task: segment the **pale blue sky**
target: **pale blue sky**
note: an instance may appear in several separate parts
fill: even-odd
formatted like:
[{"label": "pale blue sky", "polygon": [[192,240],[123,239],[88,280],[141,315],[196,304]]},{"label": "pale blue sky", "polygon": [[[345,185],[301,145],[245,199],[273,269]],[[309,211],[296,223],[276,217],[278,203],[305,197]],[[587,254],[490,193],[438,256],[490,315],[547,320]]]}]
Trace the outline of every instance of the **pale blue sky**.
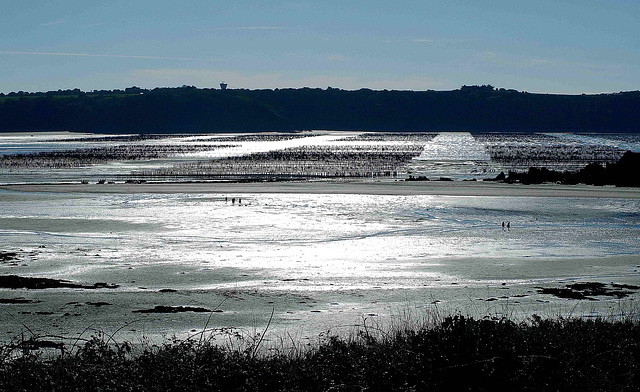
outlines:
[{"label": "pale blue sky", "polygon": [[232,88],[336,87],[346,89],[370,88],[375,89],[450,90],[465,84],[485,84],[534,92],[567,93],[589,93],[640,90],[640,2],[636,0],[529,1],[473,0],[430,1],[244,1],[82,0],[70,1],[0,0],[0,92],[37,91],[77,88],[84,90],[123,88],[134,85],[145,87],[193,85],[200,87],[216,87],[223,79]]}]

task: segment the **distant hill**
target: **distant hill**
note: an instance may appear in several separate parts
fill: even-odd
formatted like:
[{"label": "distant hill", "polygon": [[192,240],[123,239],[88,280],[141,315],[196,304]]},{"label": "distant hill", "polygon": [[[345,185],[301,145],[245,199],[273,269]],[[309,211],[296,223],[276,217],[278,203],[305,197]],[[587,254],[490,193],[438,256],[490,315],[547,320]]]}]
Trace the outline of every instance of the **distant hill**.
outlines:
[{"label": "distant hill", "polygon": [[331,88],[315,89],[235,90],[202,89],[184,86],[179,88],[157,88],[150,90],[133,87],[122,90],[83,92],[77,89],[39,93],[19,93],[0,94],[0,131],[26,131],[59,130],[120,133],[163,133],[261,131],[287,131],[313,129],[411,131],[439,131],[506,132],[515,131],[640,132],[640,91],[590,95],[569,95],[539,94],[482,86],[464,86],[454,91],[377,91],[366,89],[351,91]]}]

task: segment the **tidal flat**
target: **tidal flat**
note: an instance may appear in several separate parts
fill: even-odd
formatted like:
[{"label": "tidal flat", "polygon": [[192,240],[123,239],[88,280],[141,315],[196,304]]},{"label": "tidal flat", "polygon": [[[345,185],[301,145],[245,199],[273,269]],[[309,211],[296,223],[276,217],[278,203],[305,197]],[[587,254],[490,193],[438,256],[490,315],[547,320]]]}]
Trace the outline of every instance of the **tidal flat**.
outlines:
[{"label": "tidal flat", "polygon": [[[179,139],[181,143],[204,143],[202,138],[235,146],[152,160],[103,163],[80,168],[4,169],[0,194],[0,272],[3,277],[65,281],[77,287],[0,287],[0,341],[10,341],[30,333],[74,338],[102,331],[131,342],[190,336],[206,328],[243,331],[262,331],[267,324],[272,337],[288,335],[308,343],[327,333],[346,333],[365,319],[382,321],[408,315],[419,318],[426,314],[505,315],[519,320],[532,316],[621,317],[636,307],[640,277],[640,192],[637,188],[506,184],[462,180],[494,177],[508,162],[493,159],[485,140],[468,134],[405,136],[388,140],[353,134],[345,141],[333,133],[295,137],[197,136]],[[221,154],[262,154],[273,149],[295,148],[297,155],[305,144],[375,143],[370,152],[358,146],[362,163],[379,154],[384,144],[418,143],[423,153],[387,171],[364,170],[362,177],[312,178],[301,181],[223,181],[201,174],[197,181],[137,176],[140,167],[194,167],[193,161],[216,159]],[[591,137],[544,136],[523,138],[529,152],[535,145],[547,152],[584,145],[583,154],[597,153],[603,159],[615,159],[609,140]],[[454,181],[404,182],[409,175],[450,176]],[[563,294],[580,283],[605,289],[568,297]],[[124,143],[115,139],[75,139],[72,146]],[[143,140],[147,143],[177,143],[173,138]],[[465,148],[446,149],[457,139]],[[638,142],[624,139],[625,147]]]}]

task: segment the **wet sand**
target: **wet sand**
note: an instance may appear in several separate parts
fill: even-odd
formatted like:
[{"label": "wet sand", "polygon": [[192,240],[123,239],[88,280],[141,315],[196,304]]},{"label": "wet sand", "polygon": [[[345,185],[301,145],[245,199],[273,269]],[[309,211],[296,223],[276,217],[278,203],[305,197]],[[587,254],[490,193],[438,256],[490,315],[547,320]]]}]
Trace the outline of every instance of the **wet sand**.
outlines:
[{"label": "wet sand", "polygon": [[459,196],[505,196],[560,197],[617,198],[640,199],[640,188],[626,188],[607,186],[543,184],[535,185],[509,184],[479,181],[418,181],[412,182],[396,181],[311,181],[309,182],[268,182],[246,183],[192,182],[127,184],[123,183],[109,184],[25,184],[0,186],[0,189],[24,192],[94,193],[136,194],[141,193],[159,194],[186,193],[205,193],[228,194],[260,193],[362,194],[377,195],[436,195]]},{"label": "wet sand", "polygon": [[[531,272],[534,277],[525,272],[522,279],[484,279],[463,283],[455,281],[411,289],[389,287],[383,282],[375,289],[358,289],[336,286],[330,291],[288,290],[292,282],[265,280],[259,287],[216,289],[187,289],[163,290],[158,287],[142,287],[132,284],[115,289],[86,289],[0,290],[2,299],[23,299],[22,303],[0,304],[5,315],[0,322],[0,341],[7,341],[25,334],[66,336],[72,338],[81,335],[85,337],[101,332],[135,343],[147,338],[156,343],[173,336],[184,338],[209,328],[224,342],[227,336],[223,331],[233,329],[247,337],[263,331],[269,323],[272,310],[274,314],[270,324],[271,342],[277,345],[280,339],[289,335],[297,342],[315,342],[323,334],[347,334],[365,323],[380,326],[405,323],[415,323],[459,312],[477,317],[489,315],[523,320],[532,313],[545,317],[570,316],[587,316],[595,311],[601,316],[616,316],[638,310],[634,307],[639,297],[637,289],[628,298],[600,297],[587,301],[564,299],[540,292],[538,288],[560,289],[573,281],[577,269],[619,268],[625,270],[638,261],[636,257],[620,256],[601,259],[567,260],[565,271],[555,269],[562,261],[555,260]],[[150,312],[159,307],[184,307],[203,308],[213,312]],[[637,284],[637,278],[615,279],[617,284]],[[455,268],[464,263],[481,261],[475,260],[458,260],[444,268]],[[488,268],[496,270],[502,268],[495,259]],[[590,277],[594,282],[603,278]],[[591,281],[583,276],[581,281]]]},{"label": "wet sand", "polygon": [[[230,283],[224,288],[197,287],[190,279],[204,279],[202,271],[181,275],[178,269],[169,275],[185,279],[185,283],[144,281],[143,277],[155,276],[144,267],[134,269],[118,268],[83,284],[92,284],[99,280],[122,285],[116,289],[52,288],[42,290],[0,289],[0,299],[7,300],[0,307],[5,316],[0,319],[0,341],[6,341],[31,332],[42,335],[87,336],[102,330],[109,334],[116,333],[116,339],[136,342],[145,337],[157,341],[175,334],[183,338],[208,328],[237,328],[248,335],[262,331],[268,323],[272,310],[275,314],[269,330],[275,333],[274,342],[289,333],[295,341],[316,341],[321,333],[348,333],[355,325],[396,323],[458,312],[483,316],[489,314],[524,318],[533,313],[546,317],[608,313],[614,316],[633,308],[640,297],[637,291],[624,301],[611,298],[600,298],[596,301],[579,301],[559,298],[538,292],[538,287],[561,289],[574,280],[637,285],[640,262],[637,255],[619,255],[609,257],[554,259],[536,259],[534,264],[530,258],[496,259],[467,258],[438,260],[437,269],[444,275],[458,278],[408,289],[388,286],[384,280],[374,289],[360,289],[340,286],[339,282],[329,290],[316,290],[314,279],[284,279],[279,275],[258,275],[245,286],[233,282],[233,276],[227,279]],[[49,198],[48,193],[87,194],[136,194],[207,193],[224,195],[272,193],[329,194],[477,196],[604,198],[640,199],[640,189],[584,186],[502,184],[490,182],[472,182],[336,181],[329,182],[219,183],[71,184],[38,184],[0,186],[2,190],[34,193],[6,193],[5,198]],[[164,313],[143,312],[158,307],[196,307],[217,311],[213,313],[188,312]],[[34,276],[29,266],[8,266],[4,273],[26,276]],[[468,276],[469,271],[483,270],[486,276]],[[209,273],[220,280],[220,269]],[[461,284],[459,277],[472,279]],[[35,276],[47,273],[37,270]]]}]

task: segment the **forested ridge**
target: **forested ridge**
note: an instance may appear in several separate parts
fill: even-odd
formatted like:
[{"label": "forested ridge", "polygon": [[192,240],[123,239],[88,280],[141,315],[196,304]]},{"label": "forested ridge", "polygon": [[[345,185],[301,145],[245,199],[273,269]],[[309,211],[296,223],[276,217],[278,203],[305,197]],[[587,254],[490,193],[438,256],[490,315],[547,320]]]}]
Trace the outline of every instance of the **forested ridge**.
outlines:
[{"label": "forested ridge", "polygon": [[227,89],[201,89],[189,86],[170,88],[110,90],[84,92],[77,89],[34,93],[22,92],[0,94],[0,131],[68,130],[73,131],[127,133],[223,132],[240,131],[280,131],[316,129],[408,131],[447,131],[508,132],[537,131],[640,132],[640,91],[587,95],[563,95],[522,92],[485,86],[466,86],[450,91],[412,91],[317,89],[312,88],[263,90]]}]

